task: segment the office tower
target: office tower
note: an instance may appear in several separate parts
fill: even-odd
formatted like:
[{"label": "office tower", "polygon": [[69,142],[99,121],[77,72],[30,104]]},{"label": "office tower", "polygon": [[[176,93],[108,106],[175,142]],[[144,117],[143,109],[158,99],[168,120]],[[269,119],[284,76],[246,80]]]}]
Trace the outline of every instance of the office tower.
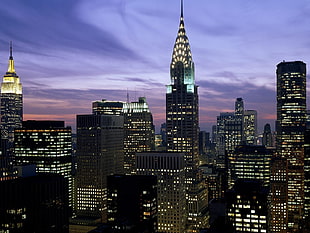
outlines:
[{"label": "office tower", "polygon": [[158,186],[157,185],[158,211],[158,232],[175,233],[186,232],[186,222],[187,218],[186,211],[186,186],[185,182],[186,178],[184,158],[184,153],[162,152],[142,152],[137,154],[137,175],[150,175],[157,176],[157,180]]},{"label": "office tower", "polygon": [[[310,124],[309,126],[310,121],[308,118],[307,123],[307,128],[305,134],[305,141],[304,148],[305,152],[304,171],[305,175],[304,182],[305,188],[304,186],[305,198],[305,208],[304,215],[307,219],[308,218],[310,217]],[[309,118],[309,113],[308,116]]]},{"label": "office tower", "polygon": [[162,143],[165,148],[167,145],[167,130],[166,123],[162,123],[160,129],[160,135],[161,133],[163,143]]},{"label": "office tower", "polygon": [[107,178],[108,190],[108,222],[116,232],[148,232],[153,233],[157,232],[157,176],[129,175],[112,175]]},{"label": "office tower", "polygon": [[287,164],[286,159],[280,157],[276,155],[272,159],[271,165],[270,190],[270,195],[269,193],[270,198],[269,211],[268,209],[269,215],[269,231],[267,232],[274,233],[287,233],[288,213],[287,203],[288,199],[287,192],[288,188],[287,183],[287,176],[286,172],[287,168]]},{"label": "office tower", "polygon": [[32,176],[26,176],[0,182],[0,232],[14,232],[18,233],[31,232],[42,232],[65,233],[69,233],[69,220],[67,180],[62,176],[58,174],[40,174]]},{"label": "office tower", "polygon": [[15,165],[30,164],[35,164],[37,173],[54,173],[63,175],[68,181],[69,201],[69,205],[73,207],[73,185],[71,172],[72,170],[72,146],[71,127],[65,127],[64,121],[22,121],[22,127],[14,130],[15,144],[14,152],[15,156],[14,163]]},{"label": "office tower", "polygon": [[155,133],[152,114],[144,97],[139,97],[138,102],[117,102],[104,100],[100,101],[93,102],[93,114],[98,115],[102,114],[115,115],[124,115],[124,170],[125,174],[135,174],[135,153],[138,152],[151,151],[155,149]]},{"label": "office tower", "polygon": [[227,200],[227,213],[228,217],[232,224],[234,228],[236,233],[255,232],[266,233],[267,231],[268,198],[268,189],[262,186],[260,182],[256,180],[238,180],[232,189],[228,191],[226,196]]},{"label": "office tower", "polygon": [[203,164],[205,165],[201,165],[200,168],[202,171],[203,178],[205,181],[206,186],[208,190],[208,200],[216,199],[222,197],[222,188],[223,176],[221,172],[219,172],[219,171],[215,165],[211,164]]},{"label": "office tower", "polygon": [[267,147],[273,147],[274,145],[273,140],[273,136],[271,130],[270,124],[266,124],[264,127],[263,137],[262,141],[262,145],[263,145]]},{"label": "office tower", "polygon": [[168,152],[176,152],[185,153],[186,187],[187,193],[188,219],[188,223],[191,229],[195,231],[206,226],[207,224],[206,208],[207,204],[207,195],[202,183],[201,176],[198,169],[199,162],[198,155],[198,138],[199,134],[198,107],[198,88],[195,82],[194,64],[188,38],[185,31],[183,13],[183,1],[181,1],[181,14],[179,28],[173,51],[170,67],[171,84],[167,85],[166,102],[167,145]]},{"label": "office tower", "polygon": [[216,142],[217,164],[218,166],[223,168],[227,166],[225,164],[226,162],[227,153],[232,152],[234,151],[235,147],[241,144],[242,140],[242,121],[239,116],[237,117],[234,112],[226,112],[224,113],[220,113],[220,116],[217,117],[217,125]]},{"label": "office tower", "polygon": [[287,161],[286,172],[288,185],[288,232],[298,229],[298,222],[302,216],[302,214],[304,207],[304,139],[306,120],[306,64],[300,61],[295,61],[293,62],[282,62],[277,65],[277,119],[276,124],[277,138],[277,152],[279,156]]},{"label": "office tower", "polygon": [[249,145],[256,145],[257,143],[257,111],[255,110],[246,110],[244,111],[243,120],[243,140],[244,144]]},{"label": "office tower", "polygon": [[15,71],[14,61],[12,53],[12,42],[10,45],[10,54],[9,61],[8,70],[4,76],[1,85],[1,92],[0,96],[1,106],[1,146],[2,152],[0,160],[0,180],[10,179],[13,175],[12,164],[13,159],[14,133],[14,128],[20,128],[22,124],[23,112],[23,106],[22,85],[20,82],[20,80]]},{"label": "office tower", "polygon": [[76,186],[77,203],[75,205],[76,215],[81,218],[98,219],[103,222],[107,222],[107,176],[114,174],[123,174],[123,160],[124,156],[123,151],[123,139],[124,135],[123,128],[124,123],[123,116],[107,115],[77,115],[77,149],[76,153],[77,157]]},{"label": "office tower", "polygon": [[229,186],[232,187],[235,183],[237,179],[245,179],[260,180],[264,186],[269,186],[270,174],[270,167],[271,161],[274,151],[263,146],[245,145],[236,147],[233,153],[229,154],[228,161],[229,174],[230,174]]}]

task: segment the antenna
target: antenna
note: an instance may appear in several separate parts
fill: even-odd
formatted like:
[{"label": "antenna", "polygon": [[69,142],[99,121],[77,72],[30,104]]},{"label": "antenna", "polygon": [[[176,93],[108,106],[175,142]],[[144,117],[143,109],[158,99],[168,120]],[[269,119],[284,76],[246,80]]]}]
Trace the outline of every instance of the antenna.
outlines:
[{"label": "antenna", "polygon": [[129,96],[128,87],[127,90],[127,103],[129,103]]},{"label": "antenna", "polygon": [[181,16],[183,19],[183,0],[181,0]]},{"label": "antenna", "polygon": [[13,60],[12,51],[12,41],[10,41],[10,60]]}]

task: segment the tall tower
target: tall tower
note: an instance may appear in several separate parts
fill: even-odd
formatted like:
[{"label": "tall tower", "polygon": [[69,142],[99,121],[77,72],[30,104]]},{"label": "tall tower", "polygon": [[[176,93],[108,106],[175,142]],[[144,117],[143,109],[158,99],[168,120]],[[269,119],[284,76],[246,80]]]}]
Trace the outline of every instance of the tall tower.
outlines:
[{"label": "tall tower", "polygon": [[185,31],[183,13],[183,1],[181,1],[181,12],[179,28],[173,51],[170,67],[171,84],[167,85],[166,102],[167,145],[167,150],[171,152],[181,152],[185,153],[185,165],[186,183],[188,207],[188,215],[189,225],[196,227],[202,225],[203,225],[204,220],[199,219],[204,215],[204,207],[206,203],[204,203],[204,196],[199,189],[198,154],[199,123],[198,114],[198,88],[195,82],[194,64],[188,39]]},{"label": "tall tower", "polygon": [[277,155],[286,160],[286,169],[287,183],[288,201],[287,205],[288,209],[288,232],[295,231],[298,227],[298,222],[301,218],[304,204],[304,142],[306,119],[306,64],[300,61],[296,61],[292,62],[282,62],[277,65],[277,122],[276,126],[277,136]]},{"label": "tall tower", "polygon": [[12,52],[12,42],[10,45],[10,52],[8,70],[4,76],[1,86],[1,93],[0,97],[1,103],[1,145],[2,149],[1,168],[5,167],[7,168],[12,166],[13,154],[14,129],[22,127],[23,108],[22,91],[22,85],[20,82],[20,80],[15,71],[14,62]]}]

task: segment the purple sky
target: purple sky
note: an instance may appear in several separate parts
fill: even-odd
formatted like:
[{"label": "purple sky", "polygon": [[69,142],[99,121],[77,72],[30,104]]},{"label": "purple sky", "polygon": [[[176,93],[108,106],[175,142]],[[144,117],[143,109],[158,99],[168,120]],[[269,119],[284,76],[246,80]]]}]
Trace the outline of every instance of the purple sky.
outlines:
[{"label": "purple sky", "polygon": [[[24,87],[24,120],[33,119],[64,120],[75,129],[75,115],[91,113],[91,101],[103,99],[125,101],[128,89],[131,101],[135,101],[140,96],[146,96],[157,126],[165,120],[165,85],[170,83],[169,69],[172,51],[178,28],[180,11],[180,0],[158,0],[154,1],[138,0],[56,0],[50,1],[34,0],[5,0],[0,2],[0,71],[6,73],[9,48],[9,41],[13,41],[14,58],[17,73],[20,77]],[[274,126],[276,108],[275,85],[275,67],[281,61],[301,60],[310,64],[310,0],[265,0],[257,1],[235,0],[184,0],[185,27],[189,38],[196,70],[196,81],[199,86],[201,129],[209,131],[220,112],[233,111],[235,98],[240,97],[244,99],[246,109],[254,109],[258,111],[260,130],[266,122]]]}]

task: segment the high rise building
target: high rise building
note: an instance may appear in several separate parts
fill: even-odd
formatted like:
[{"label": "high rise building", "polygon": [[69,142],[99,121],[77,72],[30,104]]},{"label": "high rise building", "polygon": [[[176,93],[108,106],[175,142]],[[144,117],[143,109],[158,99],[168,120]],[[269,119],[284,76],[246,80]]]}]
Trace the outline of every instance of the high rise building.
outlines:
[{"label": "high rise building", "polygon": [[129,175],[112,175],[108,177],[108,223],[111,225],[115,232],[148,232],[153,233],[157,232],[157,176]]},{"label": "high rise building", "polygon": [[123,150],[123,140],[124,136],[123,127],[124,123],[123,116],[107,115],[77,115],[77,149],[76,153],[77,157],[76,186],[76,190],[77,200],[75,204],[75,209],[77,216],[81,218],[98,219],[102,222],[107,222],[107,176],[110,175],[123,173],[123,161],[124,157]]},{"label": "high rise building", "polygon": [[288,232],[295,231],[298,227],[298,223],[302,215],[304,207],[304,139],[306,120],[306,64],[300,61],[288,62],[283,61],[277,65],[277,118],[276,127],[277,135],[276,139],[277,153],[282,159],[286,160],[286,171],[287,181],[288,201],[287,205],[288,209]]},{"label": "high rise building", "polygon": [[257,143],[257,111],[255,110],[246,110],[244,111],[243,122],[243,142],[247,145],[256,145]]},{"label": "high rise building", "polygon": [[268,213],[268,189],[261,185],[260,181],[254,180],[238,180],[232,189],[228,191],[226,196],[227,200],[227,211],[228,217],[232,224],[234,228],[233,232],[240,233],[253,232],[266,233],[268,229],[267,225]]},{"label": "high rise building", "polygon": [[305,162],[304,166],[305,176],[304,180],[305,186],[304,193],[305,191],[305,208],[304,215],[307,219],[308,218],[310,217],[310,128],[309,126],[306,130],[305,139],[305,146],[304,144],[305,152]]},{"label": "high rise building", "polygon": [[256,145],[257,135],[257,110],[244,110],[244,103],[242,98],[237,98],[235,102],[235,112],[229,112],[221,113],[217,118],[216,146],[218,165],[224,168],[227,154],[232,154],[237,145]]},{"label": "high rise building", "polygon": [[73,208],[73,184],[71,170],[72,172],[72,138],[71,127],[65,127],[64,121],[23,121],[21,128],[15,130],[14,134],[15,138],[15,145],[14,152],[15,156],[14,161],[14,165],[31,164],[35,164],[37,173],[51,173],[60,174],[68,180],[69,204]]},{"label": "high rise building", "polygon": [[257,180],[261,181],[263,185],[268,187],[270,178],[270,167],[271,161],[274,151],[263,146],[246,145],[236,146],[234,153],[229,154],[228,161],[228,165],[230,177],[229,181],[230,185],[228,186],[232,187],[238,179],[248,179]]},{"label": "high rise building", "polygon": [[188,213],[188,222],[193,231],[206,226],[207,222],[206,212],[207,198],[206,190],[204,189],[199,172],[198,145],[199,128],[198,113],[198,88],[195,82],[195,77],[194,64],[188,38],[185,31],[183,13],[183,0],[181,3],[181,12],[179,28],[173,51],[170,69],[171,83],[167,85],[166,102],[166,116],[167,138],[167,150],[170,152],[178,152],[185,153],[185,170],[186,178],[185,182],[187,191]]},{"label": "high rise building", "polygon": [[35,175],[28,175],[10,180],[0,181],[0,232],[12,232],[16,233],[31,232],[40,232],[69,233],[68,187],[67,180],[62,176],[58,174],[39,174]]},{"label": "high rise building", "polygon": [[263,137],[262,141],[262,145],[266,146],[267,147],[273,147],[274,145],[273,135],[271,129],[270,124],[266,124],[264,127]]},{"label": "high rise building", "polygon": [[186,207],[186,188],[185,183],[186,177],[184,159],[184,153],[162,152],[142,152],[137,154],[137,175],[148,175],[157,176],[157,180],[158,186],[157,185],[158,213],[158,232],[175,233],[186,232],[186,224],[187,220]]},{"label": "high rise building", "polygon": [[124,170],[125,174],[135,174],[135,153],[138,152],[151,151],[155,149],[155,132],[153,122],[153,118],[147,103],[145,97],[140,97],[137,102],[121,102],[109,101],[105,100],[93,102],[93,114],[98,115],[102,114],[115,115],[124,115]]},{"label": "high rise building", "polygon": [[22,127],[23,109],[23,105],[22,84],[20,83],[20,79],[17,75],[15,71],[14,61],[12,53],[12,42],[10,45],[10,52],[8,70],[4,76],[1,85],[1,92],[0,96],[1,106],[0,112],[1,110],[1,145],[2,153],[0,156],[0,180],[8,179],[13,176],[12,172],[14,137],[14,129]]}]

